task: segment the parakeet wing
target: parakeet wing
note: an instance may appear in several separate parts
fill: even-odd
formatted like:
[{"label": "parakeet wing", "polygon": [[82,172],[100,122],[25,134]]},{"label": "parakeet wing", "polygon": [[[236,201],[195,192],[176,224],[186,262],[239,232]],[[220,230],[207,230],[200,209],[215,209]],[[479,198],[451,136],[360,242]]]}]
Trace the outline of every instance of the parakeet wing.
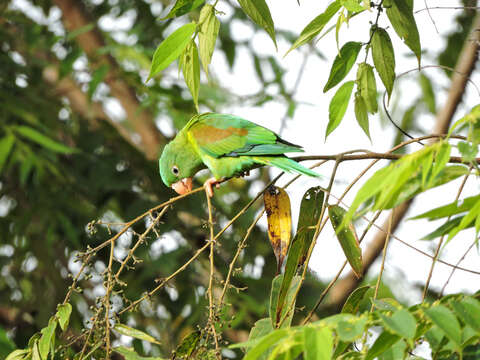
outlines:
[{"label": "parakeet wing", "polygon": [[273,132],[263,127],[241,118],[230,115],[226,115],[213,113],[206,113],[198,116],[194,118],[187,124],[186,129],[191,140],[193,140],[200,151],[210,156],[217,158],[224,156],[230,156],[234,157],[239,156],[277,155],[289,152],[299,152],[304,151],[298,146],[290,143],[282,139]]}]

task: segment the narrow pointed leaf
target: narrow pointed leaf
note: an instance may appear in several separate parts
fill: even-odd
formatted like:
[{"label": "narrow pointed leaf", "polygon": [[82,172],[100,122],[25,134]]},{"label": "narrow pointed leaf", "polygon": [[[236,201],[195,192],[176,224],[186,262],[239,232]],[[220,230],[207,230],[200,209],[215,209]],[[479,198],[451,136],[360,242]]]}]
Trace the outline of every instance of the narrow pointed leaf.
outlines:
[{"label": "narrow pointed leaf", "polygon": [[345,313],[356,314],[358,311],[361,303],[364,299],[367,293],[371,288],[371,286],[366,285],[368,286],[363,286],[359,287],[352,292],[348,297],[345,303],[342,308],[341,313]]},{"label": "narrow pointed leaf", "polygon": [[309,188],[304,194],[301,203],[296,236],[300,237],[301,242],[303,242],[303,248],[301,254],[302,255],[298,264],[301,265],[304,263],[308,250],[312,242],[315,231],[314,227],[318,222],[321,214],[325,193],[320,186]]},{"label": "narrow pointed leaf", "polygon": [[368,112],[372,113],[376,113],[378,109],[377,98],[377,91],[375,77],[373,72],[373,68],[367,63],[362,63],[358,66],[357,77],[357,85],[359,90],[360,96],[364,99]]},{"label": "narrow pointed leaf", "polygon": [[353,81],[348,81],[343,84],[337,91],[333,97],[329,105],[329,122],[327,126],[326,133],[325,137],[327,138],[329,134],[335,130],[341,122],[345,114],[349,104],[351,95],[355,82]]},{"label": "narrow pointed leaf", "polygon": [[27,355],[31,353],[31,349],[18,349],[16,350],[15,350],[8,355],[5,360],[23,360],[27,358]]},{"label": "narrow pointed leaf", "polygon": [[355,13],[357,13],[365,10],[365,7],[361,5],[360,4],[358,0],[341,0],[341,4],[350,12]]},{"label": "narrow pointed leaf", "polygon": [[344,209],[337,205],[330,205],[328,209],[330,220],[341,246],[348,261],[357,277],[361,277],[363,272],[362,253],[353,225],[350,223],[345,224],[345,226],[341,226],[346,213]]},{"label": "narrow pointed leaf", "polygon": [[291,231],[292,227],[291,220],[291,213],[290,200],[288,194],[282,189],[271,185],[264,193],[264,202],[268,225],[268,236],[277,260],[277,269],[281,269],[291,238]]},{"label": "narrow pointed leaf", "polygon": [[21,125],[14,128],[17,133],[23,137],[28,139],[44,147],[45,148],[58,153],[65,154],[71,154],[78,151],[77,149],[69,147],[65,145],[55,141],[45,135],[34,129],[28,126]]},{"label": "narrow pointed leaf", "polygon": [[215,15],[215,10],[213,6],[207,3],[202,9],[200,13],[199,21],[200,29],[198,34],[199,42],[199,49],[200,57],[205,72],[208,77],[208,65],[210,64],[211,60],[214,50],[216,41],[219,31],[220,26],[220,22]]},{"label": "narrow pointed leaf", "polygon": [[265,30],[268,34],[274,43],[277,48],[274,25],[269,8],[265,1],[266,0],[237,0],[244,11],[254,22]]},{"label": "narrow pointed leaf", "polygon": [[359,91],[358,90],[355,94],[354,101],[354,110],[356,119],[358,123],[362,129],[369,139],[370,139],[369,126],[368,113],[365,101],[364,100]]},{"label": "narrow pointed leaf", "polygon": [[299,286],[301,285],[301,277],[297,275],[288,281],[284,281],[284,276],[280,276],[276,284],[275,293],[273,286],[272,288],[270,314],[273,326],[276,327],[281,323],[281,327],[289,327],[291,323],[294,313],[294,308],[296,300],[295,295]]},{"label": "narrow pointed leaf", "polygon": [[114,329],[118,332],[123,335],[129,336],[137,339],[146,341],[152,343],[160,344],[160,342],[156,339],[150,335],[142,331],[128,326],[123,324],[118,323],[114,325]]},{"label": "narrow pointed leaf", "polygon": [[206,0],[177,0],[173,7],[172,8],[166,16],[160,19],[161,20],[165,20],[171,18],[178,17],[184,15],[200,6]]},{"label": "narrow pointed leaf", "polygon": [[180,56],[191,39],[192,36],[196,29],[196,23],[188,23],[179,28],[166,38],[157,48],[153,56],[150,72],[147,81],[169,66],[172,62]]},{"label": "narrow pointed leaf", "polygon": [[371,44],[372,48],[372,54],[374,65],[387,91],[388,97],[390,98],[393,88],[395,77],[395,59],[393,45],[387,31],[382,28],[377,27],[372,29],[373,35]]},{"label": "narrow pointed leaf", "polygon": [[462,335],[460,325],[457,319],[453,313],[446,306],[442,305],[437,305],[423,311],[430,318],[432,322],[440,328],[450,340],[452,340],[458,347],[461,343]]},{"label": "narrow pointed leaf", "polygon": [[183,52],[182,57],[181,65],[184,78],[187,85],[193,98],[194,103],[198,112],[198,100],[200,81],[200,69],[198,52],[197,47],[194,41],[195,40],[191,40]]},{"label": "narrow pointed leaf", "polygon": [[304,360],[328,360],[332,359],[333,345],[333,336],[331,330],[326,327],[322,327],[324,328],[309,326],[305,326],[303,329],[304,355]]},{"label": "narrow pointed leaf", "polygon": [[326,92],[335,86],[343,80],[349,72],[353,66],[358,56],[359,52],[362,47],[362,43],[358,42],[348,42],[340,49],[340,53],[336,57],[333,63],[330,71],[329,78],[322,92]]},{"label": "narrow pointed leaf", "polygon": [[421,60],[421,50],[420,39],[417,27],[413,13],[413,2],[405,0],[386,0],[383,5],[386,10],[386,14],[396,33],[413,52],[416,55],[419,65]]},{"label": "narrow pointed leaf", "polygon": [[299,218],[297,228],[297,232],[288,251],[288,256],[278,301],[276,307],[275,316],[272,320],[274,324],[281,320],[281,315],[284,308],[288,290],[295,287],[291,283],[299,265],[303,264],[306,258],[307,254],[312,242],[315,231],[314,226],[318,223],[324,199],[324,193],[321,187],[312,187],[306,191],[301,201]]},{"label": "narrow pointed leaf", "polygon": [[337,0],[330,4],[325,11],[310,22],[302,31],[300,35],[289,50],[286,52],[285,56],[291,51],[308,42],[312,40],[322,31],[325,26],[330,20],[338,11],[341,7],[340,2]]},{"label": "narrow pointed leaf", "polygon": [[0,140],[0,173],[1,173],[4,166],[12,149],[14,144],[15,138],[12,134],[8,134]]},{"label": "narrow pointed leaf", "polygon": [[410,219],[428,218],[430,220],[436,220],[441,218],[459,214],[460,213],[465,212],[471,209],[480,199],[480,195],[470,197],[439,207],[435,208]]}]

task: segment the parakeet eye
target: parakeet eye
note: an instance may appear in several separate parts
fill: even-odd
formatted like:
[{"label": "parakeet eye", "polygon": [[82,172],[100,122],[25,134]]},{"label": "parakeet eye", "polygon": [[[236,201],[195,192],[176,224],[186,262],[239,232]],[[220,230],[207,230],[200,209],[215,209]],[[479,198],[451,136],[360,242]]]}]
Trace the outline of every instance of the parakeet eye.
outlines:
[{"label": "parakeet eye", "polygon": [[174,175],[178,175],[179,174],[179,170],[177,166],[175,164],[172,168],[172,172]]}]

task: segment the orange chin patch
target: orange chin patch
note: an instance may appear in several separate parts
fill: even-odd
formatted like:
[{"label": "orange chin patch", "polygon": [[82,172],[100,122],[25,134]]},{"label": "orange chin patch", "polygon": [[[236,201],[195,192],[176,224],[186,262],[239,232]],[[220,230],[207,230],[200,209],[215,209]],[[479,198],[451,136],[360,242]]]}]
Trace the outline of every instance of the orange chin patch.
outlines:
[{"label": "orange chin patch", "polygon": [[178,194],[182,195],[187,193],[191,191],[193,185],[192,178],[188,177],[190,178],[185,178],[175,183],[171,186]]}]

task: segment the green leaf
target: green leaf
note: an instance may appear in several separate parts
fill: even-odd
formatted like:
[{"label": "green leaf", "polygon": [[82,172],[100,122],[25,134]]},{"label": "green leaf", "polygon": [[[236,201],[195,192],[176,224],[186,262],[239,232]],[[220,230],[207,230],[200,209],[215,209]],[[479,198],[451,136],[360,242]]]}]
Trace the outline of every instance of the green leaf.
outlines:
[{"label": "green leaf", "polygon": [[194,331],[189,334],[183,338],[182,342],[178,345],[174,353],[176,357],[183,358],[181,357],[188,359],[192,353],[193,353],[197,346],[201,338],[201,331]]},{"label": "green leaf", "polygon": [[[269,313],[273,326],[276,327],[282,321],[282,327],[289,327],[293,316],[294,305],[296,300],[295,297],[296,291],[300,285],[301,279],[299,276],[293,276],[284,281],[284,279],[289,276],[280,274],[275,277],[272,283],[272,287],[270,301]],[[287,312],[291,308],[292,310],[288,315]],[[283,320],[286,315],[287,319]]]},{"label": "green leaf", "polygon": [[435,220],[446,217],[458,214],[470,210],[480,199],[480,194],[475,196],[470,197],[457,201],[455,201],[449,204],[439,207],[433,209],[421,214],[411,218],[412,219],[428,218],[430,220]]},{"label": "green leaf", "polygon": [[344,253],[356,276],[360,278],[363,272],[362,254],[356,233],[352,224],[348,223],[343,226],[343,222],[346,212],[343,208],[337,205],[329,205],[328,210],[330,220]]},{"label": "green leaf", "polygon": [[408,310],[404,309],[396,310],[391,317],[386,316],[382,313],[378,313],[378,316],[382,319],[383,323],[387,329],[393,333],[405,338],[412,340],[414,339],[416,331],[416,321],[414,317]]},{"label": "green leaf", "polygon": [[[462,219],[459,225],[450,231],[447,241],[448,242],[462,230],[468,227],[472,222],[480,217],[480,201],[478,201]],[[478,226],[476,221],[476,228],[478,234]]]},{"label": "green leaf", "polygon": [[205,4],[200,13],[199,22],[200,29],[198,34],[199,42],[199,48],[200,58],[205,72],[208,77],[208,65],[210,64],[211,60],[214,50],[216,41],[219,31],[220,26],[220,22],[215,15],[215,10],[213,6],[209,4]]},{"label": "green leaf", "polygon": [[194,103],[198,112],[198,100],[200,81],[200,67],[197,47],[194,41],[195,40],[191,40],[183,52],[180,64],[182,69],[184,78],[187,85],[193,98]]},{"label": "green leaf", "polygon": [[399,336],[392,334],[384,330],[369,349],[365,357],[365,360],[372,360],[382,354],[390,348],[400,340]]},{"label": "green leaf", "polygon": [[422,91],[422,98],[426,105],[428,110],[434,115],[436,114],[436,103],[435,96],[433,88],[431,81],[427,76],[422,73],[420,75],[420,84]]},{"label": "green leaf", "polygon": [[365,101],[364,100],[359,91],[358,90],[355,94],[354,101],[354,106],[355,116],[358,123],[364,132],[371,141],[369,130],[369,126],[368,113]]},{"label": "green leaf", "polygon": [[357,13],[365,10],[365,7],[361,5],[360,5],[358,0],[341,0],[341,4],[349,11],[353,13]]},{"label": "green leaf", "polygon": [[113,350],[117,353],[121,355],[126,359],[124,360],[161,360],[164,358],[156,357],[144,357],[137,354],[133,348],[129,348],[124,346],[118,346],[120,347],[115,347]]},{"label": "green leaf", "polygon": [[9,133],[4,137],[0,140],[0,175],[5,164],[12,149],[14,144],[15,138],[13,134]]},{"label": "green leaf", "polygon": [[304,360],[329,360],[332,358],[333,346],[333,338],[331,330],[326,327],[322,328],[310,326],[303,327],[304,349]]},{"label": "green leaf", "polygon": [[367,318],[362,317],[358,318],[358,317],[350,321],[341,321],[337,324],[336,331],[338,335],[340,340],[346,342],[351,342],[361,337],[365,330],[365,326],[367,322]]},{"label": "green leaf", "polygon": [[462,301],[458,302],[459,301],[452,301],[451,305],[456,314],[467,324],[478,332],[480,333],[480,302],[472,297],[465,297]]},{"label": "green leaf", "polygon": [[315,233],[315,229],[311,227],[317,226],[321,213],[324,200],[324,190],[319,186],[309,188],[304,194],[301,202],[296,235],[295,235],[303,244],[301,254],[301,258],[296,263],[302,265],[306,259],[307,253],[313,240],[313,237]]},{"label": "green leaf", "polygon": [[179,28],[167,37],[157,48],[153,56],[150,72],[147,81],[166,68],[176,59],[180,56],[191,39],[192,36],[196,29],[196,23],[188,23]]},{"label": "green leaf", "polygon": [[277,48],[274,25],[268,6],[264,0],[237,0],[244,11],[254,22],[265,30],[269,35]]},{"label": "green leaf", "polygon": [[[407,347],[406,343],[403,341],[399,341],[396,343],[379,356],[379,360],[393,360],[404,359],[405,357],[405,351]],[[415,360],[421,360],[420,358],[415,358]],[[410,360],[414,360],[413,358],[410,358]]]},{"label": "green leaf", "polygon": [[173,7],[172,8],[166,16],[160,19],[162,21],[167,19],[181,16],[195,9],[201,5],[206,0],[177,0]]},{"label": "green leaf", "polygon": [[396,33],[413,52],[416,55],[419,65],[421,60],[421,50],[420,39],[417,27],[413,13],[413,2],[407,2],[407,0],[385,0],[383,6],[386,10],[386,13]]},{"label": "green leaf", "polygon": [[459,322],[452,312],[446,306],[442,305],[436,305],[424,310],[425,314],[430,318],[432,322],[440,328],[450,340],[451,340],[458,346],[461,344],[462,334]]},{"label": "green leaf", "polygon": [[18,349],[16,350],[15,350],[8,355],[5,360],[23,360],[31,353],[31,349]]},{"label": "green leaf", "polygon": [[[250,332],[248,340],[250,342],[263,338],[263,337],[272,332],[273,332],[274,328],[273,328],[271,319],[266,318],[256,321],[253,327]],[[272,296],[273,294],[273,288],[272,290]]]},{"label": "green leaf", "polygon": [[462,156],[462,160],[466,162],[473,162],[477,159],[474,158],[477,156],[478,152],[478,145],[475,145],[469,142],[460,141],[457,145],[457,147]]},{"label": "green leaf", "polygon": [[16,347],[14,342],[7,336],[7,332],[1,326],[0,328],[0,355],[3,359],[4,358],[10,353],[15,350]]},{"label": "green leaf", "polygon": [[[451,219],[446,222],[432,232],[422,237],[421,240],[431,241],[439,237],[447,234],[453,229],[459,225],[463,217],[457,217],[452,219]],[[469,225],[473,227],[473,223]]]},{"label": "green leaf", "polygon": [[58,319],[59,324],[62,330],[64,331],[68,326],[69,321],[72,310],[72,308],[71,304],[67,303],[66,304],[62,304],[58,306],[56,315]]},{"label": "green leaf", "polygon": [[348,81],[343,84],[337,91],[333,97],[330,103],[329,108],[329,122],[327,126],[326,133],[326,137],[338,127],[344,116],[348,107],[352,91],[353,91],[354,81]]},{"label": "green leaf", "polygon": [[51,150],[58,153],[67,154],[71,154],[78,151],[77,149],[66,146],[53,140],[34,129],[30,127],[22,125],[14,127],[15,131],[22,136],[42,146],[47,149]]},{"label": "green leaf", "polygon": [[371,299],[371,301],[378,310],[388,311],[392,311],[393,312],[399,309],[401,309],[401,305],[394,299],[390,298],[385,298],[381,299]]},{"label": "green leaf", "polygon": [[362,47],[362,43],[358,42],[348,42],[340,49],[340,53],[336,57],[332,65],[329,76],[328,80],[322,92],[326,92],[335,86],[343,80],[349,72],[353,66],[358,56],[359,52]]},{"label": "green leaf", "polygon": [[366,286],[362,286],[355,289],[348,297],[345,303],[342,308],[341,313],[345,313],[356,314],[358,311],[361,303],[364,299],[366,294],[371,287],[372,286],[367,285]]},{"label": "green leaf", "polygon": [[160,344],[160,342],[150,335],[140,330],[132,328],[128,326],[123,324],[118,323],[114,325],[114,329],[118,332],[123,335],[129,336],[137,339],[146,341],[152,343]]},{"label": "green leaf", "polygon": [[316,37],[330,20],[338,11],[341,7],[341,3],[337,0],[330,4],[325,11],[310,22],[302,31],[300,35],[285,55],[286,56],[289,52],[310,41]]},{"label": "green leaf", "polygon": [[287,337],[291,332],[291,328],[281,328],[283,329],[278,329],[274,331],[260,339],[258,343],[248,351],[243,360],[259,360],[260,356],[274,345],[281,340]]},{"label": "green leaf", "polygon": [[357,76],[357,85],[359,90],[360,96],[364,99],[368,112],[372,113],[376,113],[378,109],[377,98],[377,93],[375,77],[373,72],[373,68],[369,64],[365,63],[361,63],[358,67]]},{"label": "green leaf", "polygon": [[49,321],[49,322],[48,326],[42,329],[41,332],[41,337],[38,342],[38,348],[41,359],[47,359],[53,340],[54,342],[55,331],[57,324],[57,323],[56,319],[52,317]]},{"label": "green leaf", "polygon": [[390,38],[387,32],[382,28],[376,27],[372,27],[373,35],[371,43],[372,49],[372,54],[374,65],[387,91],[388,97],[390,99],[393,88],[395,77],[395,59],[393,46]]}]

